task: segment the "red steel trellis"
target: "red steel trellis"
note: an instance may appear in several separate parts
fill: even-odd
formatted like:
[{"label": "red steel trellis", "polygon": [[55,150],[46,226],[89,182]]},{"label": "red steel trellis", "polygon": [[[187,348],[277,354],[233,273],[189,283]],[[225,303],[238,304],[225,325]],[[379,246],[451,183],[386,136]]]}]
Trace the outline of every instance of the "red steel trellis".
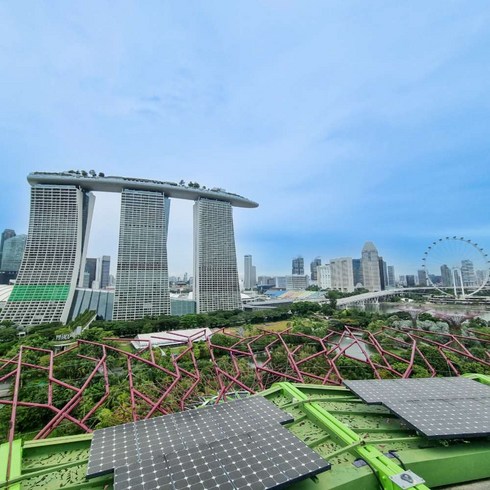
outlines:
[{"label": "red steel trellis", "polygon": [[[0,404],[12,406],[7,439],[11,446],[15,436],[17,407],[34,407],[47,409],[54,413],[51,419],[36,435],[35,440],[47,437],[64,421],[72,422],[83,432],[92,432],[94,425],[94,416],[99,408],[103,408],[111,393],[108,361],[110,356],[125,358],[132,421],[171,411],[166,402],[170,395],[179,394],[179,409],[185,409],[193,404],[198,396],[199,385],[206,382],[198,364],[194,351],[194,341],[205,336],[205,329],[189,337],[172,331],[171,340],[181,336],[180,353],[171,356],[172,371],[160,365],[156,360],[150,340],[135,339],[148,345],[136,354],[114,346],[121,342],[128,343],[129,339],[107,339],[103,342],[78,340],[73,347],[57,354],[52,351],[28,346],[21,346],[17,355],[11,359],[0,359],[0,382],[12,382],[12,396],[7,399],[0,399]],[[475,356],[464,343],[475,340],[488,347],[490,338],[471,332],[475,337],[430,332],[413,328],[401,330],[385,326],[376,332],[346,326],[342,332],[330,331],[323,337],[294,333],[290,329],[280,332],[263,330],[257,335],[243,337],[223,329],[219,331],[229,337],[231,345],[227,347],[214,342],[211,336],[206,341],[210,361],[218,387],[216,402],[226,398],[227,394],[238,389],[253,393],[265,389],[271,381],[282,380],[340,385],[349,370],[341,364],[346,359],[357,361],[368,370],[367,377],[381,378],[387,373],[393,376],[407,378],[412,374],[416,356],[421,359],[430,375],[460,375],[448,353],[490,367],[490,357],[487,348],[485,360]],[[69,353],[94,363],[93,369],[79,388],[53,376],[55,363]],[[37,403],[19,399],[22,375],[29,368],[47,374],[47,403]],[[168,377],[167,385],[159,387],[158,396],[154,400],[142,391],[135,381],[135,366],[144,366]],[[103,379],[104,393],[83,417],[73,415],[93,381]],[[420,349],[421,343],[434,346],[446,362],[447,370],[439,373]],[[54,406],[53,389],[56,385],[74,393],[62,407]],[[409,360],[382,346],[382,338],[410,352]],[[24,359],[29,353],[48,356],[48,366]],[[273,356],[279,351],[285,354],[283,364],[277,367]],[[99,353],[97,358],[82,353],[89,347]],[[156,340],[170,340],[163,332],[150,337]],[[244,358],[251,370],[246,374],[240,364]],[[223,368],[223,358],[230,360],[229,369]],[[138,416],[138,411],[142,406],[146,406],[146,413]],[[405,367],[402,371],[393,367],[394,362]],[[252,382],[245,380],[245,375],[253,374]],[[312,372],[310,363],[316,363],[316,371]],[[314,352],[305,351],[305,346],[313,347]],[[377,362],[370,357],[377,353]],[[9,451],[9,468],[11,456]]]}]

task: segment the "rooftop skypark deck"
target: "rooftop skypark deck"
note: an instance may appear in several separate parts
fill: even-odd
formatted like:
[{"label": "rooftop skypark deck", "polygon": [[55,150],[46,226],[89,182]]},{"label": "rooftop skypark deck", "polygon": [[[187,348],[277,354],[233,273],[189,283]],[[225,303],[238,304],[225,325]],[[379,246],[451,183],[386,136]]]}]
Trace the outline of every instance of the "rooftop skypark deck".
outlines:
[{"label": "rooftop skypark deck", "polygon": [[210,189],[202,187],[193,187],[188,185],[171,182],[129,177],[115,176],[106,176],[101,173],[78,173],[74,171],[64,172],[33,172],[28,175],[27,179],[30,185],[42,184],[50,185],[74,185],[90,191],[114,192],[121,193],[123,189],[154,191],[164,193],[167,197],[190,200],[196,200],[200,198],[214,199],[228,202],[234,207],[253,208],[258,207],[258,203],[236,194],[228,192],[223,189],[214,187]]}]

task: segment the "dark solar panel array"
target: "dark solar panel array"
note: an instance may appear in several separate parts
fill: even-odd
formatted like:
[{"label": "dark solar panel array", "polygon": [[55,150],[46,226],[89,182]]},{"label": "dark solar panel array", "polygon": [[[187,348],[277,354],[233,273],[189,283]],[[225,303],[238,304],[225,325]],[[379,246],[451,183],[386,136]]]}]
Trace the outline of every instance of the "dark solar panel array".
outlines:
[{"label": "dark solar panel array", "polygon": [[287,483],[313,475],[330,468],[330,464],[279,424],[293,421],[290,415],[262,397],[257,396],[178,413],[95,431],[91,446],[87,471],[88,478],[115,471],[115,488],[166,488],[176,490],[180,488],[214,488],[227,489],[250,488],[257,489],[276,488]]},{"label": "dark solar panel array", "polygon": [[222,490],[247,489],[256,490],[278,488],[329,469],[330,465],[322,458],[284,428],[270,425],[259,432],[254,431],[211,443],[204,443],[188,449],[157,456],[155,458],[115,469],[114,487],[132,490],[137,488],[171,490],[191,488],[210,490],[217,488]]},{"label": "dark solar panel array", "polygon": [[402,399],[406,400],[413,399],[417,400],[439,398],[463,398],[486,397],[490,397],[490,386],[477,382],[468,378],[460,377],[453,377],[451,378],[420,378],[400,379],[378,380],[345,380],[344,384],[352,391],[368,404],[385,403],[385,401],[395,399]]},{"label": "dark solar panel array", "polygon": [[184,449],[206,442],[214,441],[253,430],[260,426],[275,423],[285,424],[293,420],[290,415],[262,397],[255,396],[207,407],[197,410],[191,410],[94,431],[87,469],[87,477],[95,477],[112,471],[115,467],[129,463],[137,459],[141,460],[152,458],[154,454],[167,453]]},{"label": "dark solar panel array", "polygon": [[476,381],[462,377],[451,378],[426,378],[379,380],[347,380],[343,383],[368,404],[382,404],[419,432],[429,438],[453,439],[463,437],[482,437],[490,435],[490,387]]}]

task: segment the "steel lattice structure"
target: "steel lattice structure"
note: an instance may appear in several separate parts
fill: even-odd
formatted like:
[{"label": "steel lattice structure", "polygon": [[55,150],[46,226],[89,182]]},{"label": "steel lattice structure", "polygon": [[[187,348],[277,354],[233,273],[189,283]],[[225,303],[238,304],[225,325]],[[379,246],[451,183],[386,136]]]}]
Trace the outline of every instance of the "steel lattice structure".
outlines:
[{"label": "steel lattice structure", "polygon": [[[471,336],[437,333],[416,329],[398,330],[387,326],[374,333],[346,326],[341,333],[331,330],[322,338],[311,335],[293,333],[289,330],[278,332],[263,331],[257,335],[245,337],[226,332],[230,346],[217,345],[208,337],[209,363],[217,390],[216,403],[237,390],[253,393],[266,389],[275,381],[287,381],[328,385],[340,385],[344,378],[342,362],[350,358],[365,367],[373,378],[392,377],[409,378],[413,372],[416,359],[421,360],[431,376],[461,375],[454,361],[454,355],[490,368],[490,335],[470,331]],[[193,340],[202,334],[198,333],[191,337],[183,337],[180,352],[171,356],[172,370],[158,362],[158,352],[148,346],[137,354],[121,349],[118,344],[130,342],[126,339],[107,339],[102,343],[79,339],[69,350],[56,354],[50,350],[21,345],[18,355],[10,359],[0,359],[0,382],[12,382],[12,399],[0,399],[0,404],[11,406],[11,415],[8,439],[11,443],[15,437],[17,407],[34,407],[46,409],[52,412],[51,420],[36,434],[35,439],[47,438],[64,420],[73,423],[83,432],[92,432],[94,416],[111,395],[110,361],[115,359],[124,360],[131,411],[131,420],[136,420],[169,413],[171,409],[167,403],[169,396],[177,394],[179,409],[183,410],[192,406],[199,400],[199,388],[210,382],[200,367]],[[93,368],[80,385],[75,386],[55,377],[54,371],[58,362],[69,354],[93,363]],[[19,397],[24,373],[29,370],[44,373],[46,381],[46,403],[36,403]],[[137,384],[137,371],[143,367],[149,369],[155,376],[160,375],[167,381],[159,389],[157,396],[151,397]],[[74,414],[93,382],[103,380],[104,392],[93,406],[81,417]],[[422,352],[421,343],[434,347],[445,362],[444,370],[435,366],[432,360]],[[53,400],[53,390],[62,388],[71,393],[68,401],[61,406],[56,406]],[[465,344],[476,341],[485,347],[485,358],[474,356]],[[397,348],[405,350],[411,354],[405,358],[383,346],[387,341]],[[273,358],[280,351],[284,360],[279,370]],[[349,351],[355,346],[364,355],[364,359],[352,356]],[[244,380],[244,360],[249,368],[248,381]],[[153,338],[166,339],[164,332]],[[32,361],[37,356],[43,357],[44,361]],[[376,354],[376,363],[372,358]]]}]

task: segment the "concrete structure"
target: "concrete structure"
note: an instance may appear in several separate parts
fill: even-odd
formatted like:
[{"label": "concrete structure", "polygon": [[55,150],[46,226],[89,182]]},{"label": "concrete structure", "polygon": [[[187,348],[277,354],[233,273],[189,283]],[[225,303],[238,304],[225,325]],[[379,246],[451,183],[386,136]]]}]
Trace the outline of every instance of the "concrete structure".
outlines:
[{"label": "concrete structure", "polygon": [[256,267],[252,263],[252,255],[244,255],[244,282],[243,284],[244,290],[249,290],[254,289],[257,283],[256,276]]},{"label": "concrete structure", "polygon": [[352,261],[352,257],[343,257],[330,260],[331,278],[331,288],[344,292],[353,292],[354,290],[353,272]]},{"label": "concrete structure", "polygon": [[331,268],[330,264],[327,264],[323,265],[317,266],[317,270],[318,280],[317,278],[318,286],[322,289],[331,289],[332,287],[331,274]]},{"label": "concrete structure", "polygon": [[211,337],[214,333],[208,328],[198,329],[190,329],[170,331],[149,333],[147,334],[138,334],[136,338],[137,340],[131,342],[132,346],[137,350],[147,348],[151,342],[151,347],[168,347],[176,345],[186,344],[190,341],[194,342],[192,343],[205,341]]},{"label": "concrete structure", "polygon": [[304,260],[302,257],[298,256],[298,257],[292,260],[292,275],[304,275]]},{"label": "concrete structure", "polygon": [[316,281],[318,280],[317,267],[322,265],[321,259],[320,257],[316,257],[310,264],[310,277],[312,281]]},{"label": "concrete structure", "polygon": [[21,234],[8,239],[4,241],[0,271],[11,271],[16,272],[19,270],[25,248],[27,239],[27,235]]},{"label": "concrete structure", "polygon": [[[166,248],[168,216],[168,198],[172,197],[198,201],[195,206],[205,208],[199,203],[210,203],[208,219],[200,222],[195,229],[196,249],[202,255],[194,257],[200,275],[197,279],[202,311],[217,309],[233,309],[240,306],[231,206],[251,208],[258,207],[257,203],[219,188],[203,189],[197,184],[186,186],[171,182],[99,175],[94,172],[69,171],[60,173],[36,172],[28,175],[28,181],[31,185],[31,211],[27,245],[17,282],[0,318],[11,320],[18,324],[27,325],[51,322],[66,322],[71,307],[76,286],[84,284],[85,262],[94,198],[90,191],[116,192],[122,194],[120,237],[114,310],[114,319],[133,319],[170,313]],[[213,291],[213,300],[203,299],[208,291]],[[222,235],[227,237],[224,244],[220,240]],[[99,285],[104,286],[103,272]],[[225,210],[226,218],[222,219],[221,212]],[[211,246],[206,256],[205,248]]]},{"label": "concrete structure", "polygon": [[426,271],[422,269],[421,269],[417,271],[418,286],[424,287],[422,286],[427,286],[428,282]]},{"label": "concrete structure", "polygon": [[274,287],[280,289],[286,289],[286,276],[276,276],[275,278],[275,282]]},{"label": "concrete structure", "polygon": [[363,282],[363,287],[370,291],[377,291],[381,290],[381,283],[379,265],[379,258],[377,250],[373,242],[367,241],[362,250],[361,263]]},{"label": "concrete structure", "polygon": [[17,324],[28,325],[56,322],[66,322],[75,290],[85,257],[89,231],[95,197],[90,193],[74,185],[47,185],[34,184],[31,189],[31,201],[28,239],[16,283],[2,313],[2,319],[8,319]]},{"label": "concrete structure", "polygon": [[232,213],[232,205],[228,202],[220,201],[203,198],[199,198],[194,205],[194,295],[197,313],[209,312],[219,310],[231,310],[241,308],[240,290],[237,266]]},{"label": "concrete structure", "polygon": [[117,270],[117,284],[115,292],[113,320],[117,320],[141,318],[145,316],[157,316],[170,314],[170,308],[167,255],[167,211],[168,203],[163,193],[151,191],[124,189],[122,193]]},{"label": "concrete structure", "polygon": [[303,274],[304,275],[289,275],[285,276],[286,280],[286,290],[303,290],[307,288],[308,286],[308,276]]}]

